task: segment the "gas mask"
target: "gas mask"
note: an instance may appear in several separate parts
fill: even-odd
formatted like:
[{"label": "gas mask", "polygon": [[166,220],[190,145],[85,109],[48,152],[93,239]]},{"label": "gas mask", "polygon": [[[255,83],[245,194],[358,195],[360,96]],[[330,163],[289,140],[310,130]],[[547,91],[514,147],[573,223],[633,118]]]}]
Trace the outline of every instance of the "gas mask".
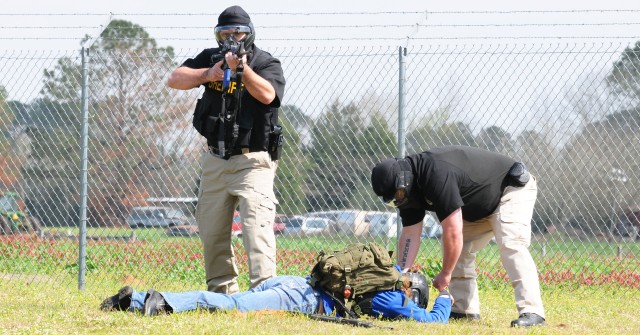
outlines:
[{"label": "gas mask", "polygon": [[217,26],[214,30],[215,36],[223,54],[227,52],[241,56],[242,53],[251,46],[255,38],[255,33],[254,35],[252,24],[247,25],[233,25]]}]

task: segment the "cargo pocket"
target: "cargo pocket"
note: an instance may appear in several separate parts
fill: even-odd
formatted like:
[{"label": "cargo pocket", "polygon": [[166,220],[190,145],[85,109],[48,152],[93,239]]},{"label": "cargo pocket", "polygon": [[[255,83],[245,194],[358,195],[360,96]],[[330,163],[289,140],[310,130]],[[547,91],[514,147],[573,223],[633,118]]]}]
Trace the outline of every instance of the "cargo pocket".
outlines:
[{"label": "cargo pocket", "polygon": [[257,211],[256,216],[258,221],[268,224],[272,226],[275,219],[276,205],[273,199],[265,195],[263,195],[257,207]]},{"label": "cargo pocket", "polygon": [[[528,247],[531,237],[531,219],[533,208],[533,203],[526,201],[523,197],[517,196],[512,197],[504,197],[499,209],[499,222],[497,226],[494,226],[494,232],[497,243],[503,247],[512,248],[516,245],[524,245]],[[508,194],[512,196],[519,191]]]}]

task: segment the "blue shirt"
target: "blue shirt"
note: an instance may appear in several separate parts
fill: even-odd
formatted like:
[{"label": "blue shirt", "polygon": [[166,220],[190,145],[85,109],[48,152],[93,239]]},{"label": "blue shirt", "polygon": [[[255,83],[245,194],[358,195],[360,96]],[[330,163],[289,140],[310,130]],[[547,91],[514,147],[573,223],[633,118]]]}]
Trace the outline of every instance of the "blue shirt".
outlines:
[{"label": "blue shirt", "polygon": [[[402,291],[379,291],[373,298],[372,302],[374,317],[381,316],[387,318],[395,318],[399,317],[403,318],[412,319],[419,322],[432,322],[447,323],[451,312],[451,301],[450,297],[437,297],[432,310],[430,311],[420,307],[410,299],[408,299]],[[407,301],[406,306],[404,301]]]}]

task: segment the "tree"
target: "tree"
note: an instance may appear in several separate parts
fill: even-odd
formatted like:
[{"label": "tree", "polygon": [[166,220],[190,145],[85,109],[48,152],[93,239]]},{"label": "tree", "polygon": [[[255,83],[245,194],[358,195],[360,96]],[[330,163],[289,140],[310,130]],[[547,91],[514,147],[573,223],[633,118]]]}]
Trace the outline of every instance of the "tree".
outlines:
[{"label": "tree", "polygon": [[558,153],[550,142],[544,135],[534,131],[529,130],[521,133],[516,140],[520,155],[516,158],[525,164],[530,172],[537,178],[537,184],[540,191],[537,198],[532,226],[533,233],[545,232],[547,228],[565,220],[561,199],[562,199],[564,170],[558,163]]},{"label": "tree", "polygon": [[[189,129],[183,114],[188,108],[186,100],[174,97],[175,92],[166,90],[164,86],[165,76],[175,66],[172,47],[158,48],[156,42],[141,26],[122,20],[113,20],[89,49],[90,135],[90,191],[89,211],[94,223],[101,225],[122,224],[122,218],[129,204],[142,202],[152,192],[165,192],[172,195],[188,189],[183,177],[169,174],[180,170],[171,167],[182,164],[176,154],[174,129]],[[75,59],[61,58],[53,70],[45,70],[45,80],[41,95],[43,102],[56,108],[42,109],[38,113],[47,114],[43,119],[57,120],[45,125],[46,133],[59,139],[71,135],[79,139],[78,128],[63,127],[67,110],[76,116],[80,115],[81,65]],[[49,168],[53,171],[61,169],[59,153],[36,150],[38,160],[58,162]],[[69,164],[78,164],[69,153]],[[78,155],[77,142],[74,155]],[[159,189],[157,185],[163,185],[164,189]]]},{"label": "tree", "polygon": [[447,121],[449,117],[449,110],[446,108],[439,108],[427,116],[420,122],[418,126],[410,130],[406,137],[407,153],[412,154],[422,152],[431,148],[443,145],[441,139],[436,136],[436,130],[443,126]]},{"label": "tree", "polygon": [[[307,175],[309,210],[314,211],[325,209],[380,209],[380,203],[370,187],[370,176],[373,165],[379,161],[397,155],[396,138],[384,116],[384,112],[380,111],[375,104],[367,104],[366,101],[354,102],[344,105],[335,100],[328,108],[326,113],[319,117],[311,130],[312,138],[307,154],[312,164]],[[372,101],[369,96],[367,101]]]},{"label": "tree", "polygon": [[[582,218],[578,220],[572,220],[576,228],[586,235],[602,234],[607,236],[618,215],[626,209],[637,207],[638,188],[640,187],[640,167],[637,161],[637,154],[640,149],[639,114],[637,109],[615,113],[600,121],[591,123],[565,146],[561,152],[561,164],[563,171],[571,171],[563,174],[564,200],[569,218]],[[612,175],[612,171],[622,171],[627,176],[623,182]]]},{"label": "tree", "polygon": [[364,120],[360,117],[361,113],[354,103],[343,105],[337,101],[329,106],[328,110],[314,125],[311,132],[312,138],[308,154],[312,163],[307,178],[307,183],[309,190],[308,198],[310,210],[327,209],[342,209],[349,205],[349,198],[361,178],[357,172],[362,170],[359,166],[359,159],[353,156],[352,147],[361,133]]},{"label": "tree", "polygon": [[455,145],[472,146],[476,146],[475,139],[471,130],[469,126],[462,122],[445,123],[437,129],[436,133],[437,138],[440,139],[441,145]]},{"label": "tree", "polygon": [[286,105],[281,107],[279,114],[280,122],[283,128],[284,140],[282,155],[279,161],[276,173],[275,193],[279,201],[279,212],[290,215],[303,213],[307,208],[305,193],[306,188],[305,184],[306,174],[310,164],[303,150],[303,142],[300,130],[308,127],[308,117],[300,110],[296,106]]},{"label": "tree", "polygon": [[385,116],[392,114],[387,110],[392,107],[374,93],[368,92],[358,100],[347,104],[335,101],[327,107],[327,112],[320,116],[311,129],[311,139],[307,151],[307,155],[312,164],[307,175],[309,210],[314,211],[326,209],[378,209],[380,204],[370,185],[370,176],[373,165],[379,161],[397,155],[397,139]]},{"label": "tree", "polygon": [[490,151],[501,153],[508,156],[515,157],[515,153],[512,142],[511,136],[508,132],[497,126],[491,126],[482,130],[478,135],[475,140],[477,145]]},{"label": "tree", "polygon": [[371,117],[370,123],[356,139],[353,148],[353,156],[359,158],[360,163],[356,173],[360,177],[349,200],[349,207],[358,209],[371,210],[384,210],[383,205],[377,195],[373,191],[370,180],[371,170],[376,163],[384,159],[397,156],[397,151],[396,146],[397,140],[381,113],[374,113]]},{"label": "tree", "polygon": [[12,158],[12,136],[10,132],[14,119],[14,112],[8,105],[6,101],[7,93],[6,89],[2,86],[0,86],[0,185],[2,188],[0,191],[6,190],[14,185],[17,179],[17,170]]},{"label": "tree", "polygon": [[4,86],[0,86],[0,134],[6,137],[9,128],[14,118],[14,114],[12,110],[8,107],[6,102],[7,92]]},{"label": "tree", "polygon": [[622,95],[629,100],[634,107],[640,103],[640,40],[631,47],[627,47],[621,55],[619,60],[614,63],[613,68],[607,79],[608,84],[614,91]]}]

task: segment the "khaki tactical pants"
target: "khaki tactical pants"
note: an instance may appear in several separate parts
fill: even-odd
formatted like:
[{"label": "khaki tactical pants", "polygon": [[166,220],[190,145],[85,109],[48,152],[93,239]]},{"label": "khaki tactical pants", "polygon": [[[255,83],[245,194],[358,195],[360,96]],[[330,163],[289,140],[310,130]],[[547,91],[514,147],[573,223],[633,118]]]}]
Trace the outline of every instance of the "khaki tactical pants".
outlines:
[{"label": "khaki tactical pants", "polygon": [[274,194],[273,187],[277,162],[273,162],[267,152],[253,152],[234,156],[227,160],[216,157],[206,152],[202,160],[202,171],[196,215],[201,240],[203,244],[207,285],[209,291],[231,294],[239,292],[237,280],[238,273],[234,251],[231,244],[231,229],[234,211],[238,205],[242,222],[242,239],[248,258],[250,284],[252,288],[264,281],[276,276],[276,242],[273,227],[277,201]]},{"label": "khaki tactical pants", "polygon": [[545,314],[541,298],[537,268],[528,249],[531,239],[531,220],[537,193],[536,177],[532,176],[529,181],[524,187],[507,187],[504,192],[499,205],[495,212],[486,218],[474,222],[464,221],[463,226],[463,250],[452,274],[449,290],[455,301],[452,307],[452,312],[480,314],[480,304],[476,279],[476,256],[478,251],[487,245],[493,236],[499,248],[501,262],[514,289],[516,305],[519,314],[526,313],[535,313],[544,318]]}]

